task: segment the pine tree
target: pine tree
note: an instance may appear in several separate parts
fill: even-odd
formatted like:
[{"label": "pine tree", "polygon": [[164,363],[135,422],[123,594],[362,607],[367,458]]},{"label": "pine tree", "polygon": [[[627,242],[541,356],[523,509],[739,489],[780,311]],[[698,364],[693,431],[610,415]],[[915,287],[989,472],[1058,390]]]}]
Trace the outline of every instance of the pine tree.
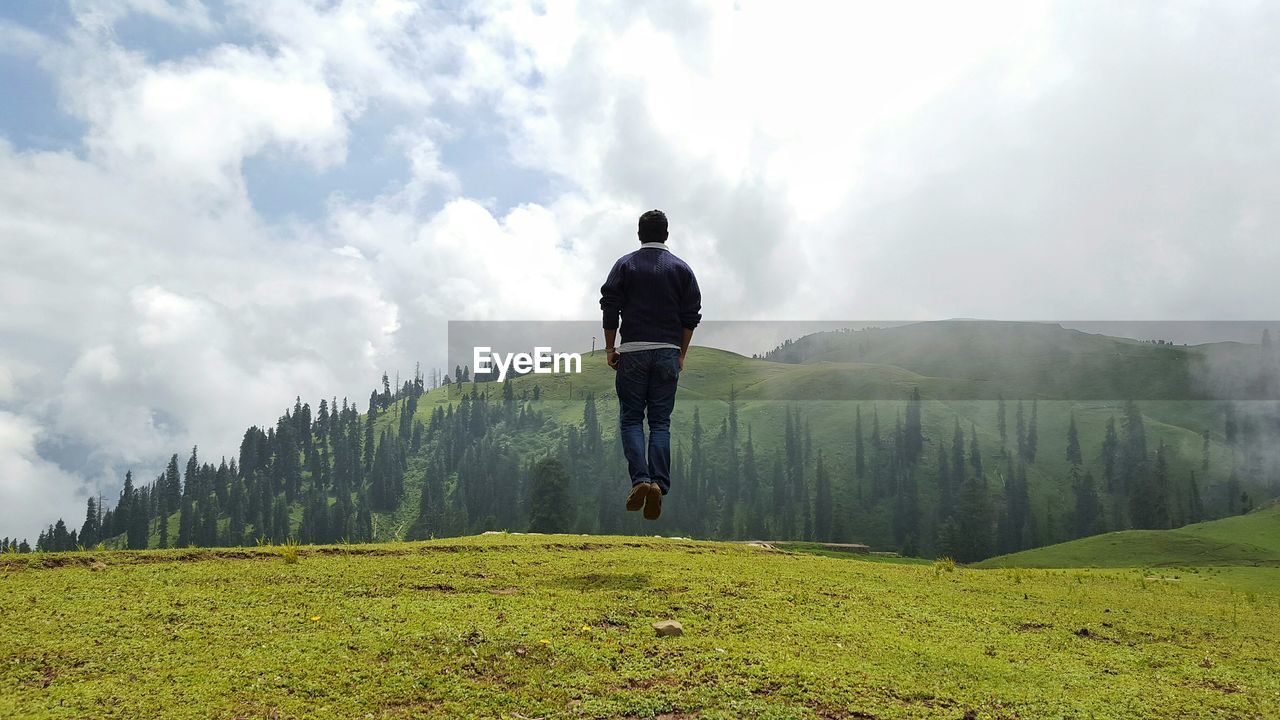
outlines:
[{"label": "pine tree", "polygon": [[1079,466],[1083,463],[1076,422],[1072,411],[1069,417],[1069,425],[1067,435],[1067,441],[1065,457],[1068,462],[1073,466]]},{"label": "pine tree", "polygon": [[978,442],[978,438],[976,430],[976,424],[971,423],[970,447],[970,452],[969,459],[974,475],[979,478],[983,477],[983,465],[982,458]]},{"label": "pine tree", "polygon": [[1080,465],[1073,465],[1070,470],[1072,487],[1075,500],[1074,506],[1073,527],[1074,537],[1086,537],[1103,531],[1103,515],[1101,502],[1092,475],[1088,472],[1081,472]]},{"label": "pine tree", "polygon": [[1025,423],[1023,403],[1019,400],[1016,407],[1015,416],[1015,431],[1016,449],[1017,457],[1021,460],[1026,461],[1027,453],[1026,423]]},{"label": "pine tree", "polygon": [[1038,403],[1037,399],[1033,399],[1032,404],[1032,408],[1030,421],[1026,431],[1026,437],[1025,441],[1026,449],[1026,462],[1033,463],[1036,459],[1038,443],[1038,433],[1037,429],[1038,419]]},{"label": "pine tree", "polygon": [[553,458],[544,458],[534,465],[531,481],[533,502],[530,511],[530,531],[542,533],[562,533],[568,531],[571,520],[571,504],[568,492],[569,484],[569,474],[561,462]]},{"label": "pine tree", "polygon": [[955,494],[950,472],[948,455],[944,441],[939,441],[937,451],[937,482],[939,494],[939,503],[938,514],[940,519],[945,520],[955,511]]},{"label": "pine tree", "polygon": [[1118,463],[1119,459],[1119,440],[1116,428],[1115,416],[1111,416],[1108,420],[1100,456],[1103,467],[1105,487],[1108,493],[1117,493],[1120,489],[1120,484]]},{"label": "pine tree", "polygon": [[883,461],[884,445],[881,435],[878,414],[878,407],[873,404],[872,430],[870,436],[870,443],[871,459],[870,466],[872,499],[877,499],[883,495],[884,491],[883,473],[884,465]]},{"label": "pine tree", "polygon": [[277,543],[281,543],[293,537],[291,531],[288,505],[284,497],[276,497],[274,504],[272,524],[272,540]]},{"label": "pine tree", "polygon": [[130,514],[133,508],[133,501],[135,493],[131,471],[127,471],[123,489],[115,509],[113,526],[107,535],[111,536],[127,534],[131,525]]},{"label": "pine tree", "polygon": [[141,493],[135,490],[131,495],[126,542],[129,549],[146,549],[148,545],[150,524],[149,509]]},{"label": "pine tree", "polygon": [[195,544],[196,515],[194,504],[194,499],[189,495],[182,497],[182,502],[177,543],[177,547],[189,547]]},{"label": "pine tree", "polygon": [[949,468],[953,487],[961,488],[968,473],[966,469],[965,446],[965,439],[959,423],[959,417],[955,417],[952,445],[952,461]]},{"label": "pine tree", "polygon": [[833,501],[831,484],[824,460],[823,453],[819,451],[817,460],[816,475],[814,520],[814,537],[821,542],[831,542],[833,538]]},{"label": "pine tree", "polygon": [[1169,503],[1168,464],[1166,448],[1162,442],[1156,453],[1154,467],[1148,472],[1144,472],[1137,476],[1130,488],[1130,518],[1136,528],[1145,529],[1168,529],[1171,525],[1171,515]]},{"label": "pine tree", "polygon": [[1034,535],[1030,522],[1030,503],[1026,477],[1025,464],[1021,463],[1015,468],[1010,459],[1005,482],[1005,497],[1006,505],[1000,526],[1001,551],[1005,553],[1016,552],[1030,547],[1031,539]]},{"label": "pine tree", "polygon": [[1002,452],[1007,446],[1007,414],[1005,401],[1002,392],[997,396],[997,426],[1001,444]]},{"label": "pine tree", "polygon": [[1196,523],[1204,521],[1205,517],[1204,509],[1195,472],[1191,471],[1189,479],[1187,496],[1188,498],[1187,523]]},{"label": "pine tree", "polygon": [[1132,399],[1126,403],[1124,413],[1123,440],[1119,448],[1119,458],[1117,478],[1119,490],[1130,493],[1136,487],[1140,488],[1137,493],[1141,494],[1141,486],[1148,470],[1148,459],[1144,423],[1142,415],[1137,405]]},{"label": "pine tree", "polygon": [[[991,510],[985,484],[979,478],[966,478],[962,486],[959,501],[959,511],[954,518],[955,528],[949,550],[956,561],[963,562],[974,562],[988,557],[991,552]],[[945,529],[942,534],[947,535]]]},{"label": "pine tree", "polygon": [[357,542],[371,542],[374,538],[374,532],[371,512],[369,508],[367,498],[365,494],[362,492],[357,495],[357,508],[355,526],[355,536],[354,540]]},{"label": "pine tree", "polygon": [[866,477],[866,464],[862,425],[861,408],[860,404],[855,407],[855,468],[854,475],[858,482],[859,492],[861,489],[861,481]]},{"label": "pine tree", "polygon": [[94,498],[90,497],[87,501],[86,516],[79,533],[80,542],[87,548],[92,548],[98,543],[101,537],[97,504]]},{"label": "pine tree", "polygon": [[904,430],[904,456],[907,462],[913,464],[918,461],[923,445],[923,436],[921,412],[921,398],[918,387],[913,387],[911,395],[906,406],[906,418]]},{"label": "pine tree", "polygon": [[1208,477],[1210,465],[1210,433],[1207,429],[1202,432],[1202,447],[1201,470],[1204,475]]}]

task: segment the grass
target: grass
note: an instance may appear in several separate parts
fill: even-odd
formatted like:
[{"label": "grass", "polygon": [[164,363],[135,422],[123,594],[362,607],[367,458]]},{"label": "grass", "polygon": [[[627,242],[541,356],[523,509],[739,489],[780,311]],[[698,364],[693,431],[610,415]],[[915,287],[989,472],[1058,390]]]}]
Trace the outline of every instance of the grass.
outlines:
[{"label": "grass", "polygon": [[1114,532],[984,560],[979,567],[1037,567],[1041,568],[1248,565],[1280,567],[1280,505],[1272,505],[1247,514],[1186,526],[1173,530],[1141,530]]},{"label": "grass", "polygon": [[[1280,568],[1194,568],[1156,577],[1134,570],[978,570],[831,558],[726,544],[647,538],[498,535],[415,543],[297,548],[297,563],[287,563],[278,548],[129,552],[113,551],[0,557],[0,717],[347,718],[457,717],[556,718],[813,718],[1274,717],[1280,714]],[[670,617],[684,624],[684,637],[658,639],[648,624]]]}]

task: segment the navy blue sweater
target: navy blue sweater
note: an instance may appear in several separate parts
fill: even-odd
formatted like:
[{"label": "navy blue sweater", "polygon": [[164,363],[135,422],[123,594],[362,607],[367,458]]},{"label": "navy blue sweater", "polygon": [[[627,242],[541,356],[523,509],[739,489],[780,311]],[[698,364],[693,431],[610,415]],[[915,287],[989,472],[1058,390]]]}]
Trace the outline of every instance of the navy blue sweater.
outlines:
[{"label": "navy blue sweater", "polygon": [[660,342],[680,345],[682,338],[682,329],[694,329],[700,321],[701,295],[694,273],[687,264],[660,244],[650,243],[619,259],[614,265],[601,289],[600,305],[603,312],[603,327],[607,330],[619,328],[619,314],[622,321],[620,342]]}]

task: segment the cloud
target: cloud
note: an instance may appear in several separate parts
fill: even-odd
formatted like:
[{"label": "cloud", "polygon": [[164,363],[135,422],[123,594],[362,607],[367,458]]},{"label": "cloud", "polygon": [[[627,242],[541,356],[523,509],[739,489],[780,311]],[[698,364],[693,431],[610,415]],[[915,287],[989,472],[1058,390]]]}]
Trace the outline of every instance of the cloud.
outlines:
[{"label": "cloud", "polygon": [[64,516],[70,528],[78,528],[83,516],[66,515],[69,511],[83,505],[86,497],[81,479],[42,459],[36,449],[38,430],[28,419],[0,409],[0,527],[4,528],[0,535],[15,537],[6,533],[13,532],[21,536],[30,533],[33,538],[45,526],[52,523],[60,516]]},{"label": "cloud", "polygon": [[[457,10],[390,0],[230,2],[133,2],[73,2],[73,21],[55,33],[0,23],[0,44],[41,60],[66,112],[83,121],[85,136],[57,152],[0,144],[0,302],[23,310],[0,315],[0,404],[13,439],[0,448],[0,465],[22,469],[31,514],[0,518],[29,535],[57,516],[78,517],[68,477],[114,497],[127,466],[144,479],[173,453],[200,442],[205,458],[234,452],[244,426],[271,421],[294,397],[363,396],[382,371],[443,362],[445,323],[452,319],[592,319],[604,269],[633,246],[638,212],[660,206],[672,219],[672,247],[698,270],[709,319],[890,319],[963,316],[1015,318],[1220,318],[1276,315],[1270,268],[1275,266],[1277,115],[1275,9],[1263,4],[1116,6],[1035,3],[809,6],[805,17],[776,4],[484,3]],[[320,177],[341,176],[369,148],[403,157],[404,177],[329,196],[319,213],[275,221],[257,214],[244,162],[265,153]],[[115,26],[137,13],[202,38],[204,44],[160,60],[116,37]],[[538,178],[503,208],[461,168],[477,156],[494,165],[487,175]]]}]

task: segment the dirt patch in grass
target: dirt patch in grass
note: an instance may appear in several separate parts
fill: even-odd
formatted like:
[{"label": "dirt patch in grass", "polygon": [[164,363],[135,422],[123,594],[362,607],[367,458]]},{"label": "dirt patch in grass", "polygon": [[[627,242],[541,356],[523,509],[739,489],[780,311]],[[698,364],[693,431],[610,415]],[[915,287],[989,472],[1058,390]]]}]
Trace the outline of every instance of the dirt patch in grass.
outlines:
[{"label": "dirt patch in grass", "polygon": [[588,573],[581,575],[557,578],[553,583],[561,587],[581,591],[638,590],[650,587],[651,581],[649,574],[635,573]]},{"label": "dirt patch in grass", "polygon": [[1242,692],[1242,688],[1234,683],[1210,678],[1193,682],[1187,684],[1187,686],[1205,689],[1227,694],[1234,694]]},{"label": "dirt patch in grass", "polygon": [[[180,563],[225,560],[280,560],[279,549],[273,546],[258,547],[149,550],[88,552],[84,553],[29,553],[0,558],[0,572],[20,571],[92,566],[96,563],[109,567],[156,563]],[[521,553],[551,551],[589,551],[642,548],[648,551],[679,552],[699,554],[722,552],[710,547],[690,542],[573,542],[552,541],[538,544],[488,545],[469,543],[428,544],[404,547],[389,547],[374,545],[319,546],[301,546],[297,555],[304,559],[310,556],[345,556],[362,557],[403,556],[440,553]]]}]

